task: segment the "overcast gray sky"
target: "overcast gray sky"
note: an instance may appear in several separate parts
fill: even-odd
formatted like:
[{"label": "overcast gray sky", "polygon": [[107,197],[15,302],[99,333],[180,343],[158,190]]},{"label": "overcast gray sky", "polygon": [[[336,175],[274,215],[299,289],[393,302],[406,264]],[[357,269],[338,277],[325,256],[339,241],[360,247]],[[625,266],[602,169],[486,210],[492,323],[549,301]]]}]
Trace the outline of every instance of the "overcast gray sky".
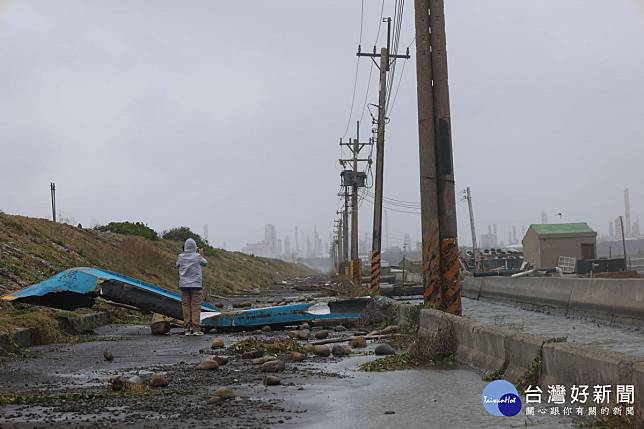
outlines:
[{"label": "overcast gray sky", "polygon": [[[361,0],[216,2],[212,1],[56,1],[0,0],[0,209],[6,212],[41,217],[49,217],[49,181],[56,181],[61,214],[85,225],[120,220],[142,221],[159,230],[185,224],[200,232],[207,222],[212,243],[234,249],[262,238],[264,223],[275,223],[279,234],[291,233],[295,225],[309,233],[315,224],[326,240],[337,205],[339,140],[349,117],[361,16]],[[554,221],[556,212],[563,212],[563,221],[587,221],[601,233],[607,233],[608,221],[623,213],[623,189],[630,186],[633,217],[644,216],[644,0],[445,0],[457,189],[472,187],[478,230],[483,233],[489,223],[498,223],[500,239],[506,240],[509,228],[539,222],[542,209]],[[406,65],[387,131],[385,195],[395,199],[419,201],[414,46],[411,61]],[[387,213],[391,245],[408,233],[416,240],[420,229],[417,214]],[[365,51],[375,43],[381,0],[365,0],[362,44]],[[360,62],[357,96],[350,131],[362,112],[370,66],[366,58]],[[400,44],[406,46],[413,40],[413,2],[407,0]],[[466,206],[458,203],[461,242],[470,243]],[[361,233],[371,230],[371,206],[365,202],[361,215]],[[377,102],[375,71],[367,101]],[[385,16],[393,14],[394,0],[384,0]],[[361,135],[368,135],[367,113]]]}]

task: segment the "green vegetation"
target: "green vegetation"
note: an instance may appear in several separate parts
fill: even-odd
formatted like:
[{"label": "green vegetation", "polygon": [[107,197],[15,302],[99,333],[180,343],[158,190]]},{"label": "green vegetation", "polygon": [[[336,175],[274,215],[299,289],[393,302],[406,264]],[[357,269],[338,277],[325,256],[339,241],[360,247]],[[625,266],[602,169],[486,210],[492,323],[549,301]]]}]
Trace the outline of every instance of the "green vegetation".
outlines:
[{"label": "green vegetation", "polygon": [[27,328],[33,328],[32,337],[35,344],[46,344],[61,341],[64,336],[60,330],[59,325],[55,317],[56,311],[43,311],[39,310],[21,311],[8,304],[1,306],[0,319],[0,332],[14,333],[16,327]]},{"label": "green vegetation", "polygon": [[195,240],[197,247],[203,249],[205,255],[210,256],[216,256],[216,250],[211,246],[200,236],[192,231],[188,227],[182,226],[180,227],[173,228],[167,231],[163,232],[162,237],[165,240],[175,241],[183,244],[187,239],[191,238]]},{"label": "green vegetation", "polygon": [[106,225],[95,228],[100,231],[107,231],[119,234],[138,236],[155,241],[160,239],[158,233],[141,222],[133,222],[126,221],[124,222],[111,222]]},{"label": "green vegetation", "polygon": [[549,338],[544,341],[544,345],[547,344],[554,343],[558,343],[567,342],[567,336],[564,336],[560,337],[555,337]]},{"label": "green vegetation", "polygon": [[541,352],[539,356],[535,358],[526,372],[517,382],[517,389],[520,391],[524,391],[528,386],[533,385],[531,386],[538,385],[542,369],[542,363]]},{"label": "green vegetation", "polygon": [[15,405],[28,405],[45,404],[57,402],[79,401],[97,399],[104,397],[106,395],[99,393],[68,393],[64,394],[59,394],[55,395],[51,394],[0,394],[0,405],[12,404]]},{"label": "green vegetation", "polygon": [[360,369],[367,372],[378,372],[398,370],[408,369],[416,367],[420,365],[420,362],[413,357],[410,353],[404,352],[398,354],[389,356],[364,363],[360,365]]}]

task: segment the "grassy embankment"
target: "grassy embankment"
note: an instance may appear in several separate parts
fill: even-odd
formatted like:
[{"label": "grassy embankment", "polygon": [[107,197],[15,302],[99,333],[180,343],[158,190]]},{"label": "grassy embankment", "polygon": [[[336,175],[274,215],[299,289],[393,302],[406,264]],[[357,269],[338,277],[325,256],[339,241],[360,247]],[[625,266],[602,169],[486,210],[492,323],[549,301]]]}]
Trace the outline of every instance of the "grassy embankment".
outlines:
[{"label": "grassy embankment", "polygon": [[[181,251],[183,242],[162,239],[152,240],[141,237],[81,228],[44,220],[0,213],[0,294],[10,292],[43,280],[65,269],[81,266],[98,267],[121,273],[150,282],[169,289],[177,289],[178,276],[175,266],[176,255]],[[276,260],[251,256],[238,252],[231,252],[211,248],[206,256],[209,262],[203,271],[205,293],[222,294],[249,291],[253,289],[266,287],[279,280],[312,274],[311,270],[303,266]],[[40,307],[6,304],[0,304],[0,331],[10,331],[16,327],[34,327],[39,330],[38,341],[43,343],[59,340],[60,333],[56,330],[55,311]]]}]

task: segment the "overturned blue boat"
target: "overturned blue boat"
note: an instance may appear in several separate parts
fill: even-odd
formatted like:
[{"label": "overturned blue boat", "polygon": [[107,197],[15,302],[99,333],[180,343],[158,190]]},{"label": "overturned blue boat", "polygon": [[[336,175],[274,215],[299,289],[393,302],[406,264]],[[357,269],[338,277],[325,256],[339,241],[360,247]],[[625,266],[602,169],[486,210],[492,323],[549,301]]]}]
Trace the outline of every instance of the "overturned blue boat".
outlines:
[{"label": "overturned blue boat", "polygon": [[[1,297],[3,301],[22,303],[45,306],[67,310],[91,307],[99,297],[111,302],[135,307],[143,311],[157,313],[176,319],[182,320],[181,298],[178,293],[128,276],[96,268],[79,267],[70,269],[57,274],[48,279],[15,292]],[[306,322],[359,319],[372,299],[368,297],[323,303],[303,303],[234,311],[223,311],[208,303],[204,302],[201,307],[202,326],[207,329],[218,328],[254,328],[265,325],[286,326]]]}]

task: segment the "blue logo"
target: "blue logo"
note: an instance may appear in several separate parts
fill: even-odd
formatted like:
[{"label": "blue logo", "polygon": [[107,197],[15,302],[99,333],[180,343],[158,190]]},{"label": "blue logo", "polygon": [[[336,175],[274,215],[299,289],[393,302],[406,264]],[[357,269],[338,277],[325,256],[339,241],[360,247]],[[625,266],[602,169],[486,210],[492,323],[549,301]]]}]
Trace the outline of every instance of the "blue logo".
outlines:
[{"label": "blue logo", "polygon": [[522,403],[517,390],[513,384],[505,380],[496,380],[489,383],[484,389],[482,393],[482,402],[486,411],[492,415],[497,416],[515,416],[521,411]]}]

